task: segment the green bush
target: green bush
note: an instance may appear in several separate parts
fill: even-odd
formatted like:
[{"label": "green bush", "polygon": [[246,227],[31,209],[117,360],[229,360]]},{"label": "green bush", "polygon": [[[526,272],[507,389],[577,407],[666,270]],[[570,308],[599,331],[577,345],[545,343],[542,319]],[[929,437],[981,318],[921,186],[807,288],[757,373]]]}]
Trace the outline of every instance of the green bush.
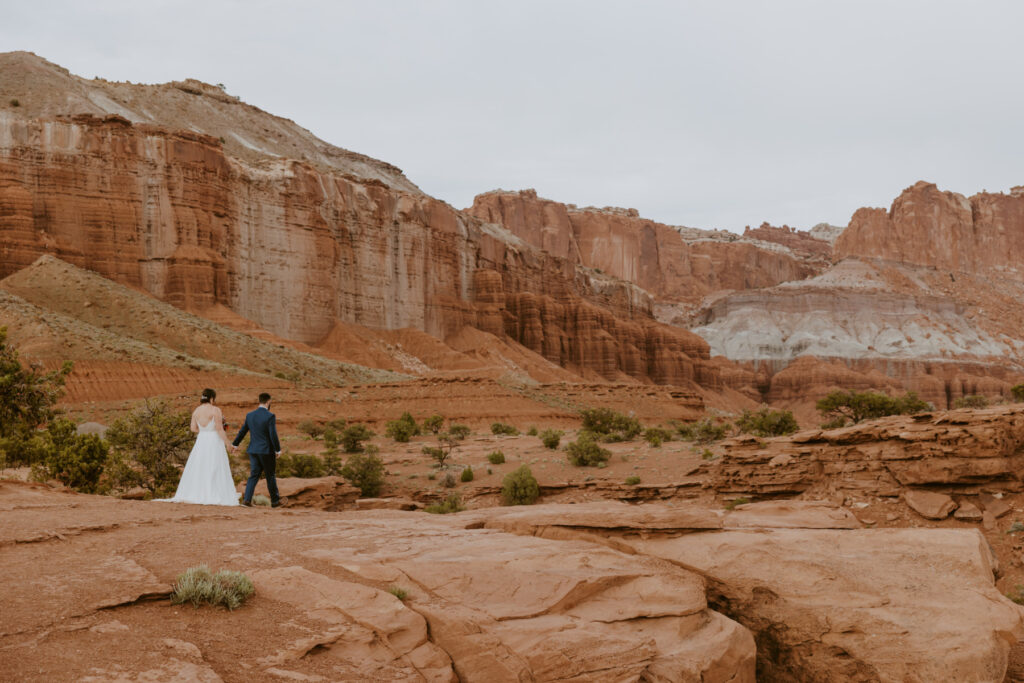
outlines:
[{"label": "green bush", "polygon": [[1010,391],[1014,401],[1019,402],[1024,402],[1024,383],[1018,384],[1011,387]]},{"label": "green bush", "polygon": [[750,502],[749,498],[741,497],[732,500],[728,502],[725,506],[727,510],[732,510],[741,505],[749,503]]},{"label": "green bush", "polygon": [[460,481],[464,483],[473,481],[474,477],[474,473],[471,466],[466,466],[462,471],[460,477]]},{"label": "green bush", "polygon": [[323,431],[323,439],[325,447],[325,451],[328,453],[336,453],[341,439],[340,435],[334,428],[328,427]]},{"label": "green bush", "polygon": [[817,409],[831,424],[839,424],[839,419],[856,423],[865,420],[900,414],[912,414],[930,410],[932,406],[922,400],[912,391],[901,397],[894,397],[883,393],[870,391],[863,392],[845,391],[834,391],[816,402]]},{"label": "green bush", "polygon": [[527,465],[523,465],[504,477],[501,493],[503,504],[508,506],[515,505],[526,505],[533,504],[538,498],[540,494],[539,484]]},{"label": "green bush", "polygon": [[33,478],[40,480],[55,479],[75,490],[87,493],[100,493],[101,480],[109,459],[109,445],[97,435],[79,435],[73,422],[63,418],[58,418],[50,422],[46,431],[38,435],[34,446],[38,453],[32,472]]},{"label": "green bush", "polygon": [[460,424],[453,424],[449,426],[448,433],[450,435],[457,440],[463,440],[472,432],[468,426]]},{"label": "green bush", "polygon": [[[538,434],[538,430],[536,426],[532,426],[528,429],[527,434],[529,436],[537,436]],[[1024,385],[1021,386],[1024,387]]]},{"label": "green bush", "polygon": [[307,478],[316,478],[325,476],[326,470],[323,460],[313,454],[299,454],[285,453],[276,458],[276,476],[284,478],[288,477]]},{"label": "green bush", "polygon": [[425,511],[432,514],[447,514],[459,512],[465,510],[459,495],[453,492],[446,497],[443,501],[429,505],[424,508]]},{"label": "green bush", "polygon": [[507,435],[514,436],[519,434],[519,430],[515,426],[498,422],[492,423],[491,428],[492,434],[497,435]]},{"label": "green bush", "polygon": [[324,434],[325,428],[321,425],[309,420],[305,420],[297,424],[296,429],[300,432],[305,434],[312,439],[317,439]]},{"label": "green bush", "polygon": [[575,466],[598,466],[602,463],[606,463],[611,455],[610,451],[600,446],[589,432],[584,431],[579,433],[576,441],[568,444],[567,449],[567,455],[569,462]]},{"label": "green bush", "polygon": [[334,476],[341,476],[341,471],[343,467],[343,462],[336,452],[328,453],[323,456],[323,466],[327,475]]},{"label": "green bush", "polygon": [[400,600],[405,601],[408,596],[408,592],[406,589],[396,586],[390,586],[387,591]]},{"label": "green bush", "polygon": [[493,465],[502,464],[506,462],[505,456],[503,452],[499,450],[497,450],[490,453],[486,456],[489,463]]},{"label": "green bush", "polygon": [[168,403],[146,401],[143,406],[111,425],[106,434],[112,453],[109,471],[112,485],[116,488],[125,489],[140,487],[150,492],[153,497],[168,497],[175,492],[183,468],[195,439],[190,430],[191,417],[188,412],[173,412]]},{"label": "green bush", "polygon": [[647,428],[643,433],[643,439],[649,443],[652,447],[660,447],[663,442],[671,441],[673,434],[669,430],[658,427]]},{"label": "green bush", "polygon": [[634,486],[640,483],[642,479],[638,476],[634,475],[626,478],[625,483],[627,485]]},{"label": "green bush", "polygon": [[420,428],[410,413],[404,412],[399,419],[387,422],[385,434],[397,442],[408,443],[411,437],[421,434]]},{"label": "green bush", "polygon": [[435,414],[423,419],[422,426],[423,430],[436,434],[440,433],[445,419],[439,414]]},{"label": "green bush", "polygon": [[681,425],[677,428],[681,439],[689,441],[695,441],[696,443],[707,444],[724,438],[728,430],[728,424],[717,424],[710,418],[705,418],[697,422]]},{"label": "green bush", "polygon": [[615,441],[628,441],[637,437],[642,431],[642,427],[635,417],[627,416],[607,408],[597,408],[593,409],[584,409],[581,413],[583,423],[582,428],[587,431],[600,436],[602,440]]},{"label": "green bush", "polygon": [[539,437],[546,448],[553,450],[558,448],[564,432],[560,430],[550,429],[546,429],[539,434]]},{"label": "green bush", "polygon": [[343,448],[346,453],[356,453],[364,451],[364,447],[362,442],[373,438],[376,434],[363,424],[354,424],[348,426],[342,431],[340,440]]},{"label": "green bush", "polygon": [[360,490],[362,497],[375,497],[379,495],[383,487],[386,472],[382,459],[374,452],[352,454],[340,471],[340,475]]},{"label": "green bush", "polygon": [[255,591],[251,581],[244,573],[224,570],[213,574],[206,565],[200,565],[189,569],[177,577],[171,596],[172,605],[191,602],[195,608],[204,603],[224,606],[229,610],[237,609]]},{"label": "green bush", "polygon": [[969,395],[958,398],[954,401],[954,408],[984,408],[989,405],[989,401],[985,396],[976,394],[972,395]]},{"label": "green bush", "polygon": [[347,424],[346,420],[342,418],[337,418],[327,422],[325,426],[325,430],[329,429],[334,431],[338,433],[342,432],[346,428]]},{"label": "green bush", "polygon": [[448,488],[454,488],[456,485],[456,481],[454,476],[451,472],[447,472],[444,476],[441,481],[441,486]]},{"label": "green bush", "polygon": [[39,365],[31,364],[26,367],[21,364],[18,353],[7,341],[7,327],[0,327],[0,457],[9,467],[32,465],[40,453],[38,448],[29,445],[38,428],[48,423],[57,413],[55,406],[62,393],[66,380],[72,369],[71,362],[65,362],[59,370],[45,374]]},{"label": "green bush", "polygon": [[757,436],[766,437],[782,436],[796,432],[799,427],[792,412],[788,410],[773,410],[766,406],[762,406],[758,411],[744,410],[742,416],[735,422],[736,426],[741,432],[753,434]]}]

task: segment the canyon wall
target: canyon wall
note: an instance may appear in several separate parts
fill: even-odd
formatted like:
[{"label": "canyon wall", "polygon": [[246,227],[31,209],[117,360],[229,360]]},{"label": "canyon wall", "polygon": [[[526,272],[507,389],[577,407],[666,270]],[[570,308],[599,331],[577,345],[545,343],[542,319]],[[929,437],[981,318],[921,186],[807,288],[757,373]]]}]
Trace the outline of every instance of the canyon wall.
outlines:
[{"label": "canyon wall", "polygon": [[637,284],[662,302],[698,303],[705,295],[722,290],[741,290],[771,286],[784,281],[802,279],[818,272],[822,265],[809,262],[781,245],[746,241],[730,234],[673,227],[640,217],[635,209],[595,208],[582,209],[538,197],[534,189],[516,192],[495,191],[479,195],[466,212],[485,221],[500,224],[523,240],[552,254]]}]

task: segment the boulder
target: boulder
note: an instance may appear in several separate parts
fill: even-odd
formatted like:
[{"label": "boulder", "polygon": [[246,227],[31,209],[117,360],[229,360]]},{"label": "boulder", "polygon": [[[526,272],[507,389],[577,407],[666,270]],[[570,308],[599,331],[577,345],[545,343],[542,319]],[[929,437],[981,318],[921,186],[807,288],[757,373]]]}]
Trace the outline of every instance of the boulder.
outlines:
[{"label": "boulder", "polygon": [[982,511],[973,503],[966,501],[960,503],[953,516],[957,519],[963,521],[978,522],[982,521],[983,517]]},{"label": "boulder", "polygon": [[941,493],[916,490],[906,490],[903,495],[905,501],[910,508],[925,518],[938,520],[945,519],[957,508],[957,504],[950,496]]}]

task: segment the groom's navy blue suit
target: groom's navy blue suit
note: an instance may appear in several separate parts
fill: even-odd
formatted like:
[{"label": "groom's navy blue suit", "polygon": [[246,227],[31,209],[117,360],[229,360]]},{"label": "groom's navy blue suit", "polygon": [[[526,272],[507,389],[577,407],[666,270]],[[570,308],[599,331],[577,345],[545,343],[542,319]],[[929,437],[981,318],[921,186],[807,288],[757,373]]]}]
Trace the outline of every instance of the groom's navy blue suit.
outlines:
[{"label": "groom's navy blue suit", "polygon": [[262,406],[247,414],[243,425],[232,443],[236,446],[242,441],[246,434],[250,433],[250,440],[247,450],[250,460],[250,474],[242,500],[247,503],[251,502],[255,487],[261,475],[265,473],[272,506],[278,506],[280,498],[276,482],[276,455],[281,449],[276,429],[276,417],[266,408]]}]

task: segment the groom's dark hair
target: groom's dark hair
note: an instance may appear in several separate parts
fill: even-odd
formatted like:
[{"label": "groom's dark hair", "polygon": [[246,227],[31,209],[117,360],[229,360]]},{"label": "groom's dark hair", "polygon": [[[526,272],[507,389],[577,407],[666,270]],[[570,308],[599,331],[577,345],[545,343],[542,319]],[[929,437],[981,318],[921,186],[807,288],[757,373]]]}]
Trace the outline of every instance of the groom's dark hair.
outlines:
[{"label": "groom's dark hair", "polygon": [[271,394],[264,392],[260,394],[258,400],[260,404],[265,404],[271,400]]}]

